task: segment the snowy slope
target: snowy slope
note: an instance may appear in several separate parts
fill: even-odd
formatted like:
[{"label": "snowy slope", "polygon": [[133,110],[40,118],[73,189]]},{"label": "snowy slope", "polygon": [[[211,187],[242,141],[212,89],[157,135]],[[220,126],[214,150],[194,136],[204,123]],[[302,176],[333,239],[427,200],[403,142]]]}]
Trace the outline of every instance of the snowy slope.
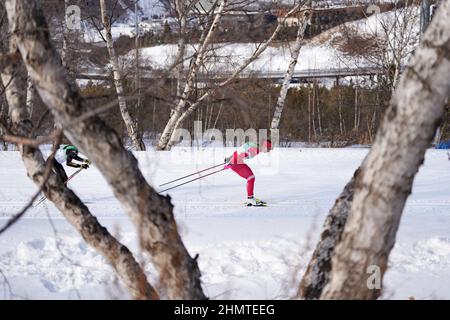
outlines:
[{"label": "snowy slope", "polygon": [[[307,41],[301,49],[295,71],[341,68],[351,68],[373,66],[369,59],[362,57],[346,55],[340,51],[340,37],[342,37],[342,31],[339,25]],[[208,70],[216,72],[224,71],[229,72],[236,70],[256,49],[259,44],[251,43],[221,43],[212,45],[210,55],[215,57],[208,60],[207,65]],[[270,45],[258,59],[249,65],[245,72],[283,72],[287,69],[290,59],[291,50],[288,44],[282,45]],[[373,15],[368,18],[346,23],[346,27],[358,29],[358,34],[383,37],[383,27],[392,27],[394,19],[402,21],[404,12],[399,9],[396,13],[389,12]],[[141,54],[144,65],[157,69],[166,69],[173,63],[177,53],[177,45],[166,44],[142,49]],[[418,43],[419,20],[416,15],[414,22],[408,25],[408,51],[412,50]],[[122,58],[124,64],[133,64],[135,52],[131,52]],[[188,57],[193,55],[197,44],[189,46],[186,55]],[[395,37],[395,32],[390,32],[391,37]],[[189,67],[189,58],[184,64]],[[408,56],[403,63],[407,62]],[[389,51],[390,47],[385,49]]]},{"label": "snowy slope", "polygon": [[[217,55],[214,59],[209,59],[208,70],[216,72],[223,71],[228,72],[236,70],[243,62],[251,56],[256,49],[258,44],[250,43],[222,43],[213,45],[215,49],[210,51],[210,55]],[[338,68],[335,49],[327,45],[306,44],[301,50],[298,62],[295,69],[299,70]],[[270,46],[261,54],[259,58],[252,63],[247,67],[245,72],[277,72],[286,70],[290,60],[290,50],[289,46]],[[169,44],[145,48],[141,52],[142,59],[144,65],[157,69],[164,69],[172,64],[177,54],[177,46]],[[123,60],[132,62],[134,58],[134,52],[130,52]],[[186,56],[192,56],[195,51],[195,47],[190,46],[187,51]],[[189,64],[189,59],[185,61],[186,68]]]},{"label": "snowy slope", "polygon": [[[293,294],[319,236],[324,218],[335,199],[367,153],[367,149],[282,149],[271,158],[264,154],[248,162],[256,174],[256,195],[268,201],[270,206],[266,208],[246,208],[241,205],[245,195],[244,180],[228,170],[169,192],[175,204],[175,213],[183,240],[192,256],[199,252],[199,263],[206,293],[212,298],[235,299],[275,299],[287,298]],[[103,258],[86,246],[80,237],[51,204],[47,204],[31,209],[23,219],[0,237],[0,269],[9,281],[10,289],[0,273],[0,298],[67,298],[74,299],[127,297],[114,283],[114,274]],[[421,299],[450,298],[450,197],[450,164],[443,150],[430,150],[414,184],[413,193],[407,203],[385,280],[386,290],[385,298],[407,299],[411,296]],[[151,281],[156,281],[152,267],[138,249],[134,229],[99,172],[93,167],[75,178],[70,185],[109,230],[120,237],[145,264]],[[163,182],[219,162],[232,150],[211,149],[195,152],[180,147],[171,152],[158,152],[136,153],[145,177],[155,186]],[[26,175],[17,152],[0,152],[0,224],[5,223],[8,216],[18,211],[36,190]]]}]

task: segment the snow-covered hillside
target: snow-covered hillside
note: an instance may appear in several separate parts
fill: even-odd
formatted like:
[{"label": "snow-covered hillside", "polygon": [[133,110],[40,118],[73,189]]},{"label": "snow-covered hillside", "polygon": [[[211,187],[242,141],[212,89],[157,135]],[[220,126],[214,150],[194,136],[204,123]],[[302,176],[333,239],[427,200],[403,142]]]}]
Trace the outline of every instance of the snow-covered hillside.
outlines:
[{"label": "snow-covered hillside", "polygon": [[[245,181],[232,172],[226,171],[169,192],[175,204],[175,214],[183,240],[192,256],[199,252],[199,262],[205,291],[211,298],[234,299],[242,298],[269,299],[288,298],[294,293],[319,235],[324,218],[339,193],[369,150],[361,148],[339,149],[281,149],[270,157],[262,155],[248,162],[256,174],[256,196],[268,201],[269,208],[247,208],[242,205],[245,195]],[[0,237],[0,298],[67,298],[74,299],[128,297],[115,286],[114,273],[104,259],[88,247],[81,238],[50,203],[46,202],[39,207],[31,209],[24,218]],[[386,290],[383,298],[408,299],[411,295],[418,299],[450,298],[450,164],[443,150],[428,150],[424,164],[415,180],[412,196],[408,200],[385,279]],[[143,261],[147,261],[139,251],[135,231],[101,174],[94,167],[77,176],[70,185],[105,226],[116,235]],[[219,162],[232,150],[206,148],[196,152],[183,148],[176,148],[170,152],[158,152],[136,153],[145,176],[153,186]],[[9,216],[22,208],[36,189],[27,177],[18,152],[0,152],[0,224],[4,224]],[[146,267],[152,283],[156,281],[151,264],[147,262]]]},{"label": "snow-covered hillside", "polygon": [[[341,51],[342,39],[342,28],[338,26],[327,31],[307,41],[301,49],[295,70],[299,71],[344,68],[354,68],[375,66],[379,65],[361,55],[350,55]],[[260,44],[250,43],[220,43],[211,45],[209,56],[205,65],[209,72],[232,72],[247,59],[248,59]],[[290,60],[291,50],[289,44],[274,43],[261,54],[258,59],[249,65],[245,72],[250,73],[254,72],[271,73],[286,72]],[[403,11],[388,12],[370,16],[369,18],[351,22],[344,24],[347,28],[357,30],[359,35],[363,35],[382,38],[386,36],[382,28],[393,27],[393,21],[403,19]],[[172,65],[177,54],[177,46],[173,44],[166,44],[142,49],[141,55],[144,65],[157,69],[166,69]],[[418,25],[419,21],[416,16],[414,22],[409,23],[407,33],[403,36],[406,38],[405,51],[411,52],[418,43]],[[134,50],[121,59],[124,64],[134,64]],[[186,57],[193,56],[197,45],[195,44],[187,48]],[[398,35],[395,40],[391,38],[391,44],[399,44]],[[404,64],[410,56],[405,54]],[[189,67],[189,59],[185,60],[185,65]],[[390,37],[394,37],[394,32],[391,33]],[[387,51],[391,50],[388,46]]]},{"label": "snow-covered hillside", "polygon": [[[210,71],[218,72],[222,71],[227,72],[233,71],[252,55],[258,44],[248,43],[223,43],[215,45],[214,54],[218,56],[210,62],[208,66]],[[319,46],[307,44],[302,48],[296,70],[317,69],[333,68],[337,67],[334,53],[334,49],[328,46]],[[271,46],[266,49],[259,58],[246,69],[246,72],[274,72],[285,71],[289,63],[289,58],[290,52],[289,47],[275,46]],[[177,45],[161,45],[152,47],[144,48],[141,53],[143,62],[147,65],[157,69],[163,69],[172,64],[177,54]],[[194,54],[194,47],[189,47],[187,51],[187,56]],[[135,53],[131,51],[126,60],[132,61]],[[184,63],[189,66],[189,59]]]}]

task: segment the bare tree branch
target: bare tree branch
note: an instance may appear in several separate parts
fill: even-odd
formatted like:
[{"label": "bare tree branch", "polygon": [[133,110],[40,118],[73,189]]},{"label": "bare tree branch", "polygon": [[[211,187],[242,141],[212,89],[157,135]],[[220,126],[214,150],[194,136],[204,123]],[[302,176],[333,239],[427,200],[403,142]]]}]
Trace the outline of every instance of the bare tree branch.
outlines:
[{"label": "bare tree branch", "polygon": [[0,140],[2,140],[6,142],[13,143],[19,145],[26,145],[30,146],[37,147],[40,145],[51,142],[56,142],[57,140],[57,133],[50,134],[52,135],[36,138],[38,139],[33,139],[26,137],[24,137],[13,135],[8,134],[0,135]]}]

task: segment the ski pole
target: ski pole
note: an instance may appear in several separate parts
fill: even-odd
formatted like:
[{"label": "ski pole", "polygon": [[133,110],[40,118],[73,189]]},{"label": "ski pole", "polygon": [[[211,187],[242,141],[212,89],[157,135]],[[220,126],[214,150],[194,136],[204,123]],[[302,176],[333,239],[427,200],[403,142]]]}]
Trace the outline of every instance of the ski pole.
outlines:
[{"label": "ski pole", "polygon": [[207,171],[214,168],[221,166],[225,164],[225,162],[205,169],[199,171],[185,176],[179,178],[159,185],[159,187],[175,182],[191,176],[198,174],[202,172]]},{"label": "ski pole", "polygon": [[[70,180],[80,172],[84,169],[82,168],[80,168],[71,175],[68,178],[64,183],[65,184],[67,184],[69,180]],[[36,207],[48,198],[44,195],[45,196],[42,196],[34,206],[35,207]]]},{"label": "ski pole", "polygon": [[84,169],[82,167],[80,168],[76,171],[70,176],[68,178],[64,183],[65,184],[67,184],[69,180],[70,180],[80,172]]},{"label": "ski pole", "polygon": [[161,191],[158,192],[161,193],[178,187],[186,184],[200,179],[208,176],[222,171],[226,169],[224,168],[221,169],[213,172],[199,177],[185,182],[174,186]]}]

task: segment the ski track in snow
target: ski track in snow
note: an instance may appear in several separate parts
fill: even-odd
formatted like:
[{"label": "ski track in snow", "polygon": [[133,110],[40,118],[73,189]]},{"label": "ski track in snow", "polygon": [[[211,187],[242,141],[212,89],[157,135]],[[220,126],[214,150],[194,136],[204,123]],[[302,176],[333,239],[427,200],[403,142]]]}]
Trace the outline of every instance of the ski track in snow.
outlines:
[{"label": "ski track in snow", "polygon": [[[175,214],[183,240],[192,256],[198,253],[204,289],[207,295],[214,299],[285,299],[293,296],[319,236],[324,218],[340,192],[366,154],[368,149],[293,149],[279,150],[276,169],[266,174],[268,155],[261,155],[262,162],[249,162],[256,175],[256,196],[268,201],[269,208],[244,208],[243,203],[245,196],[245,181],[231,172],[224,172],[170,192],[175,206]],[[49,202],[45,201],[42,205],[29,210],[24,218],[0,237],[0,298],[29,299],[87,299],[128,298],[111,268],[102,257],[89,247]],[[450,298],[450,200],[448,191],[450,184],[450,165],[444,150],[430,150],[414,184],[413,193],[407,203],[385,278],[385,292],[383,298],[407,299],[412,296],[418,299],[431,299]],[[69,184],[104,225],[134,252],[139,261],[143,262],[152,285],[157,283],[156,274],[146,256],[140,252],[133,227],[112,194],[111,190],[97,170],[92,167]],[[10,216],[22,208],[36,189],[27,177],[18,152],[0,152],[0,224],[5,223]],[[145,176],[154,186],[219,162],[224,158],[219,154],[210,160],[211,164],[174,163],[172,153],[150,153],[136,153]],[[172,152],[187,153],[181,148]],[[197,151],[195,156],[201,156],[202,151]]]}]

